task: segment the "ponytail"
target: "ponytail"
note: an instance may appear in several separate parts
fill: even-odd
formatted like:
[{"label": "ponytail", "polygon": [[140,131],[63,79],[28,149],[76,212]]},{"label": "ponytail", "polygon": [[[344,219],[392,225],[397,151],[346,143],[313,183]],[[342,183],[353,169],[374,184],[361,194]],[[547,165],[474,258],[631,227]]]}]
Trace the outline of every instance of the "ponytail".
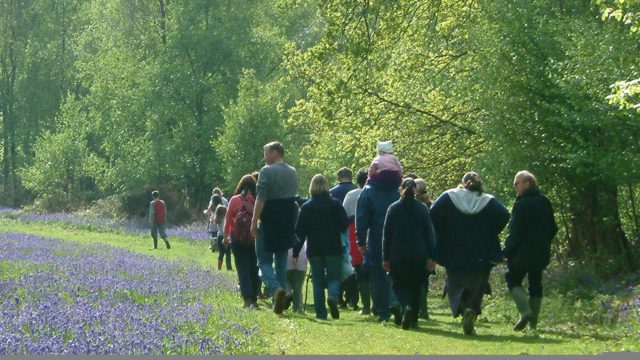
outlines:
[{"label": "ponytail", "polygon": [[411,200],[415,199],[416,188],[416,184],[414,180],[410,178],[407,178],[402,182],[401,187],[402,191],[401,192],[401,202],[405,205],[406,205],[410,204]]}]

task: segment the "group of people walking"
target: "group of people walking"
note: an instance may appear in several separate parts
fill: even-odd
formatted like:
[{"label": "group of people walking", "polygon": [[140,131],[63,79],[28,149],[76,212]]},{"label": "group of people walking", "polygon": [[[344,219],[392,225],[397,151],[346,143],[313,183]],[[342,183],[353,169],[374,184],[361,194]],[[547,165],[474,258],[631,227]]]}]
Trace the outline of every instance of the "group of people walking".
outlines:
[{"label": "group of people walking", "polygon": [[[337,172],[339,184],[331,188],[325,175],[315,174],[309,185],[309,200],[298,196],[298,172],[284,161],[284,146],[277,141],[264,145],[264,166],[258,173],[243,175],[227,205],[223,220],[217,218],[222,247],[229,247],[233,253],[242,297],[246,308],[256,308],[262,282],[273,299],[273,311],[280,315],[292,302],[294,311],[303,311],[301,289],[310,263],[315,317],[339,319],[341,305],[359,309],[362,315],[375,315],[380,322],[392,321],[404,329],[417,328],[419,317],[428,318],[426,299],[429,278],[438,264],[446,270],[445,288],[453,317],[462,316],[463,333],[475,334],[475,322],[482,309],[482,298],[487,290],[490,270],[499,263],[507,263],[506,283],[521,315],[513,329],[536,328],[542,300],[542,272],[549,263],[551,241],[558,230],[550,202],[539,190],[535,176],[527,171],[517,172],[513,184],[517,197],[511,213],[495,197],[484,192],[482,179],[475,171],[464,174],[460,185],[443,193],[431,204],[424,180],[403,173],[400,163],[394,155],[391,142],[378,142],[377,154],[367,172],[359,171],[354,185],[352,171],[344,167]],[[499,235],[509,223],[505,247],[501,248]],[[528,292],[521,286],[525,275],[528,279]],[[215,208],[211,204],[206,211],[215,212]]]}]

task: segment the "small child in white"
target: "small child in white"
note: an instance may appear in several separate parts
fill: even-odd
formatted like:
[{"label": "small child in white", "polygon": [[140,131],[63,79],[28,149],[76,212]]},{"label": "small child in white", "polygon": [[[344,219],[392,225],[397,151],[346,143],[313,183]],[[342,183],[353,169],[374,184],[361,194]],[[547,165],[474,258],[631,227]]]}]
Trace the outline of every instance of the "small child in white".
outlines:
[{"label": "small child in white", "polygon": [[297,262],[293,262],[293,249],[289,249],[288,253],[287,276],[287,289],[291,294],[293,305],[293,312],[303,313],[302,289],[307,271],[308,260],[306,254],[306,241],[305,241],[299,255]]}]

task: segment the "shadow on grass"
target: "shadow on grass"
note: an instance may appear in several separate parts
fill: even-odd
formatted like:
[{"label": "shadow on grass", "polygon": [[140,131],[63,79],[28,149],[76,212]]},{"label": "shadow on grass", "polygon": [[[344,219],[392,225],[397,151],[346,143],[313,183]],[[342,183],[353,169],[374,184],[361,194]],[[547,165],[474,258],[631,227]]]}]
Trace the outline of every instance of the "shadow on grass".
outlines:
[{"label": "shadow on grass", "polygon": [[538,328],[538,334],[545,334],[559,336],[571,339],[590,338],[597,340],[603,341],[620,340],[625,337],[608,334],[596,333],[586,333],[584,334],[567,332],[567,331],[548,329],[544,329]]},{"label": "shadow on grass", "polygon": [[448,330],[421,326],[420,328],[411,330],[410,331],[423,333],[431,335],[437,335],[463,340],[470,340],[484,342],[508,342],[528,344],[556,344],[570,341],[568,340],[563,340],[543,338],[531,336],[531,337],[526,336],[514,335],[479,334],[470,336],[468,335],[464,335],[461,328],[456,332]]}]

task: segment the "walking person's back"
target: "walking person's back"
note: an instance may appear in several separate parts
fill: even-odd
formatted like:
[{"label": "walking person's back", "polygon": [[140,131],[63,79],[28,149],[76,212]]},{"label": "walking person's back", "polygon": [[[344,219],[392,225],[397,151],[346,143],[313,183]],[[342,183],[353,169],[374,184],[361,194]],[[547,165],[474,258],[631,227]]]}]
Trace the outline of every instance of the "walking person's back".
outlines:
[{"label": "walking person's back", "polygon": [[464,175],[460,188],[448,190],[435,201],[431,208],[431,215],[436,235],[436,262],[445,267],[447,275],[446,285],[452,316],[463,315],[463,332],[468,335],[475,334],[475,318],[481,313],[482,299],[491,268],[502,259],[498,236],[509,220],[509,214],[505,207],[494,197],[483,192],[480,176],[472,171]]},{"label": "walking person's back", "polygon": [[[520,318],[514,326],[514,330],[519,331],[524,329],[528,324],[531,329],[536,329],[541,308],[543,294],[542,273],[549,263],[551,242],[558,230],[554,217],[553,209],[548,198],[540,192],[535,176],[527,171],[521,171],[516,174],[513,185],[518,195],[512,211],[512,217],[509,227],[509,233],[505,242],[504,255],[507,260],[508,271],[505,276],[509,291],[513,298],[520,314]],[[522,281],[526,275],[528,279],[528,294],[522,286]]]},{"label": "walking person's back", "polygon": [[256,249],[263,282],[274,297],[274,312],[280,314],[284,310],[286,291],[287,252],[296,243],[295,226],[298,210],[296,199],[298,183],[297,170],[284,162],[284,147],[278,141],[264,145],[264,160],[266,165],[261,169],[258,176],[256,201],[251,226],[251,232],[256,238]]},{"label": "walking person's back", "polygon": [[328,293],[327,300],[332,318],[339,319],[338,300],[340,283],[342,252],[341,233],[347,230],[348,224],[346,212],[339,201],[330,197],[328,183],[323,175],[318,174],[313,177],[309,188],[311,197],[301,208],[296,227],[296,232],[300,241],[294,248],[292,258],[297,259],[303,244],[306,240],[307,246],[307,256],[311,265],[311,274],[313,282],[314,305],[316,312],[316,318],[327,319],[327,312],[324,302],[324,291],[325,287]]},{"label": "walking person's back", "polygon": [[418,313],[420,309],[420,293],[426,278],[427,260],[433,257],[434,251],[434,233],[428,207],[415,198],[416,184],[413,179],[404,179],[402,185],[402,195],[401,200],[395,202],[389,207],[384,226],[383,249],[383,268],[389,272],[393,280],[393,288],[403,309],[402,329],[407,329],[418,326]]},{"label": "walking person's back", "polygon": [[153,246],[151,250],[157,249],[158,233],[160,233],[160,235],[164,241],[167,249],[170,249],[170,245],[167,238],[166,231],[166,205],[164,201],[160,199],[158,190],[152,192],[153,199],[150,203],[149,210],[149,222],[151,226],[151,234],[153,241]]},{"label": "walking person's back", "polygon": [[372,309],[377,315],[379,321],[388,321],[392,311],[396,321],[401,319],[401,310],[391,287],[391,280],[382,266],[382,241],[384,222],[389,205],[398,200],[400,196],[397,185],[386,185],[371,183],[364,187],[358,198],[356,208],[356,231],[359,249],[364,255],[363,265],[368,273],[373,303]]}]

